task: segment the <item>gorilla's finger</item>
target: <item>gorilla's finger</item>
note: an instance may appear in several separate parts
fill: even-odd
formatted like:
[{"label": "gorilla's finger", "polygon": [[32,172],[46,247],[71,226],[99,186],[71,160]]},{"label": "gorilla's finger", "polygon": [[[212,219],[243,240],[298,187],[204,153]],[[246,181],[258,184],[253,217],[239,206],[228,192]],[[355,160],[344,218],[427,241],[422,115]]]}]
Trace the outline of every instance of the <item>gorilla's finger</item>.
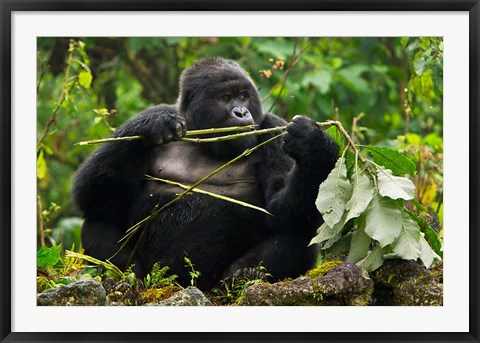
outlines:
[{"label": "gorilla's finger", "polygon": [[168,130],[167,129],[164,133],[164,143],[168,143],[168,142],[172,141],[173,137],[173,135],[172,131]]},{"label": "gorilla's finger", "polygon": [[174,131],[174,135],[173,139],[175,140],[179,140],[184,136],[186,131],[184,123],[183,122],[183,126],[182,123],[180,120],[175,124]]}]

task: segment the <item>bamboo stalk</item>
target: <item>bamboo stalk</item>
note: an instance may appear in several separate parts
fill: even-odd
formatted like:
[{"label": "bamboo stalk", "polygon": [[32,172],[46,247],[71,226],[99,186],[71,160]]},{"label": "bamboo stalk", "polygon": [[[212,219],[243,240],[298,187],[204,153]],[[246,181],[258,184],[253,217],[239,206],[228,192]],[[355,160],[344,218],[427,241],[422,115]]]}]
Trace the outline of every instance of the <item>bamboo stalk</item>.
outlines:
[{"label": "bamboo stalk", "polygon": [[[245,126],[239,126],[229,127],[215,128],[196,130],[191,130],[186,132],[186,136],[200,135],[216,133],[235,132],[235,131],[250,130],[254,129],[255,125],[247,125]],[[109,138],[92,140],[84,141],[76,143],[74,145],[88,145],[104,143],[112,142],[129,141],[141,140],[145,138],[139,135],[135,136],[130,136]],[[235,139],[234,137],[230,139]]]},{"label": "bamboo stalk", "polygon": [[238,139],[239,138],[270,133],[275,132],[279,132],[285,130],[286,126],[276,127],[272,128],[257,130],[246,132],[222,136],[202,139],[200,138],[182,138],[182,141],[197,143],[205,143],[222,141]]},{"label": "bamboo stalk", "polygon": [[132,141],[145,139],[141,136],[135,136],[115,137],[111,138],[99,139],[93,140],[83,141],[73,144],[76,145],[82,146],[85,145],[91,145],[95,144],[112,142],[127,141]]}]

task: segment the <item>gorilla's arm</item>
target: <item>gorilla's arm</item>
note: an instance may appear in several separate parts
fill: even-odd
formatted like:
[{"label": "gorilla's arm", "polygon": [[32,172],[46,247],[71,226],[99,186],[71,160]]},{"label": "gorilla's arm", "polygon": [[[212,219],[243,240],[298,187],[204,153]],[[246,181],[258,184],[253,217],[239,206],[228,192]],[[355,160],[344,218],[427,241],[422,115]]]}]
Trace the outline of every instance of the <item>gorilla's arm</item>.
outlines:
[{"label": "gorilla's arm", "polygon": [[149,147],[155,144],[161,144],[180,139],[185,133],[185,121],[176,115],[176,107],[168,105],[160,105],[143,112],[117,129],[113,137],[119,137],[139,135],[145,138],[138,141],[106,143],[94,152],[79,169],[73,184],[73,196],[75,201],[87,220],[100,221],[107,224],[125,224],[127,214],[132,202],[140,188],[146,168]]},{"label": "gorilla's arm", "polygon": [[[294,231],[297,237],[303,233],[310,238],[320,221],[320,215],[315,206],[315,200],[317,196],[320,183],[324,181],[334,166],[338,155],[338,146],[323,130],[316,125],[314,121],[306,117],[296,116],[287,127],[287,132],[284,137],[283,148],[280,139],[265,146],[262,152],[265,163],[259,166],[259,177],[265,191],[266,209],[275,216],[267,218],[269,225],[276,231]],[[263,126],[268,127],[285,125],[285,122],[277,117],[267,115]]]}]

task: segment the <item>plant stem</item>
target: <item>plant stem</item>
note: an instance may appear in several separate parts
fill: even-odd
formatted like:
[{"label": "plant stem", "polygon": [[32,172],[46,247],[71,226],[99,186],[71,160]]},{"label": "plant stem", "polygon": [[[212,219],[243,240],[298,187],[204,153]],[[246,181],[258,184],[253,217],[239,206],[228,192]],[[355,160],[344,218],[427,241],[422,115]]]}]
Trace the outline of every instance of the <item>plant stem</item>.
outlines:
[{"label": "plant stem", "polygon": [[194,135],[198,135],[214,133],[232,132],[236,131],[240,131],[248,129],[254,129],[256,125],[247,125],[245,126],[224,127],[219,128],[215,128],[196,130],[191,130],[186,132],[186,136]]},{"label": "plant stem", "polygon": [[63,83],[62,91],[61,91],[56,103],[56,104],[51,117],[47,123],[43,132],[37,141],[37,149],[43,140],[47,135],[50,129],[51,125],[57,121],[58,113],[62,103],[65,99],[73,86],[68,87],[68,83],[69,75],[73,59],[73,55],[75,50],[73,47],[74,44],[71,40],[70,45],[69,54],[67,62],[67,66]]},{"label": "plant stem", "polygon": [[[255,125],[248,125],[244,126],[227,127],[219,128],[214,128],[198,130],[193,130],[187,131],[185,135],[187,136],[202,135],[206,134],[219,133],[240,131],[248,129],[254,129]],[[103,143],[111,142],[130,141],[141,140],[145,138],[141,136],[138,135],[134,136],[130,136],[109,138],[92,140],[84,141],[76,143],[75,145],[87,145]],[[191,141],[199,143],[204,141],[202,139],[196,138],[182,138],[182,140],[187,141]],[[231,138],[227,138],[230,136],[226,135],[228,136],[216,137],[219,140],[225,140],[238,138],[239,137]],[[262,130],[253,131],[245,132],[246,133],[262,131]],[[262,134],[260,133],[253,133],[256,134]],[[212,137],[208,139],[213,139]],[[215,141],[214,139],[210,141]]]},{"label": "plant stem", "polygon": [[[242,206],[251,208],[265,213],[269,215],[273,215],[271,213],[264,209],[242,201],[225,196],[211,192],[206,191],[198,188],[195,188],[191,190],[198,193],[203,194],[240,205]],[[160,178],[148,175],[145,175],[148,180],[158,181],[177,186],[184,189],[188,189],[190,186],[184,185],[178,182],[173,181]]]},{"label": "plant stem", "polygon": [[41,246],[45,246],[46,244],[45,239],[44,220],[42,214],[42,206],[41,197],[37,195],[37,209],[38,221],[40,236],[40,240]]},{"label": "plant stem", "polygon": [[72,251],[66,250],[65,253],[65,257],[70,257],[77,258],[88,261],[88,262],[93,263],[97,265],[101,265],[112,272],[116,274],[116,276],[120,278],[125,276],[123,272],[116,266],[108,260],[105,262],[92,257],[88,255],[86,255]]},{"label": "plant stem", "polygon": [[268,133],[283,131],[287,126],[276,127],[272,128],[257,130],[246,132],[222,136],[202,139],[200,138],[182,138],[182,141],[197,143],[205,143],[222,141],[238,139],[239,138],[263,134]]},{"label": "plant stem", "polygon": [[84,141],[73,144],[76,145],[82,145],[80,146],[86,145],[90,145],[95,144],[113,142],[126,141],[130,141],[141,140],[145,138],[141,136],[136,136],[115,137],[109,138],[92,140]]},{"label": "plant stem", "polygon": [[335,125],[345,138],[347,141],[347,143],[353,150],[358,156],[366,168],[367,171],[370,175],[372,179],[376,186],[376,179],[374,175],[367,162],[371,161],[366,159],[359,153],[359,151],[357,147],[339,121],[326,121],[328,122],[321,123],[317,123],[318,126],[319,124],[326,125]]}]

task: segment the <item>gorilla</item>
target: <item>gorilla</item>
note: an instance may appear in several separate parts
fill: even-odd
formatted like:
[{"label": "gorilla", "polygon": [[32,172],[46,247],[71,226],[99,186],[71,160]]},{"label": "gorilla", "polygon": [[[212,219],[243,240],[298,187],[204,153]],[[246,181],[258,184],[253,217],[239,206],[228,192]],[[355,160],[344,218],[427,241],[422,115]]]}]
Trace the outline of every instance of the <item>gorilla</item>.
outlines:
[{"label": "gorilla", "polygon": [[[315,206],[319,186],[333,168],[338,156],[338,146],[314,121],[304,116],[295,116],[290,123],[274,115],[264,113],[256,87],[246,72],[234,61],[215,57],[201,59],[183,72],[180,79],[179,96],[175,104],[162,104],[144,111],[118,128],[113,137],[141,135],[143,140],[110,142],[99,147],[80,167],[75,177],[72,191],[74,200],[85,219],[82,230],[82,243],[86,254],[102,260],[108,259],[118,252],[110,261],[123,269],[130,260],[138,276],[148,273],[156,261],[171,268],[171,272],[177,274],[179,283],[188,285],[190,281],[189,269],[185,265],[184,257],[188,257],[201,274],[196,285],[203,290],[209,290],[223,278],[233,275],[237,270],[262,264],[275,280],[299,276],[315,265],[317,249],[307,245],[323,221]],[[249,125],[255,125],[256,130],[288,125],[282,138],[275,139],[201,184],[200,189],[237,199],[266,209],[272,215],[200,193],[192,192],[157,215],[121,250],[118,242],[129,228],[148,216],[156,206],[165,204],[182,192],[182,188],[145,178],[146,174],[188,185],[192,184],[246,150],[272,137],[278,133],[251,136],[233,140],[210,143],[196,143],[181,141],[187,130]]]}]

